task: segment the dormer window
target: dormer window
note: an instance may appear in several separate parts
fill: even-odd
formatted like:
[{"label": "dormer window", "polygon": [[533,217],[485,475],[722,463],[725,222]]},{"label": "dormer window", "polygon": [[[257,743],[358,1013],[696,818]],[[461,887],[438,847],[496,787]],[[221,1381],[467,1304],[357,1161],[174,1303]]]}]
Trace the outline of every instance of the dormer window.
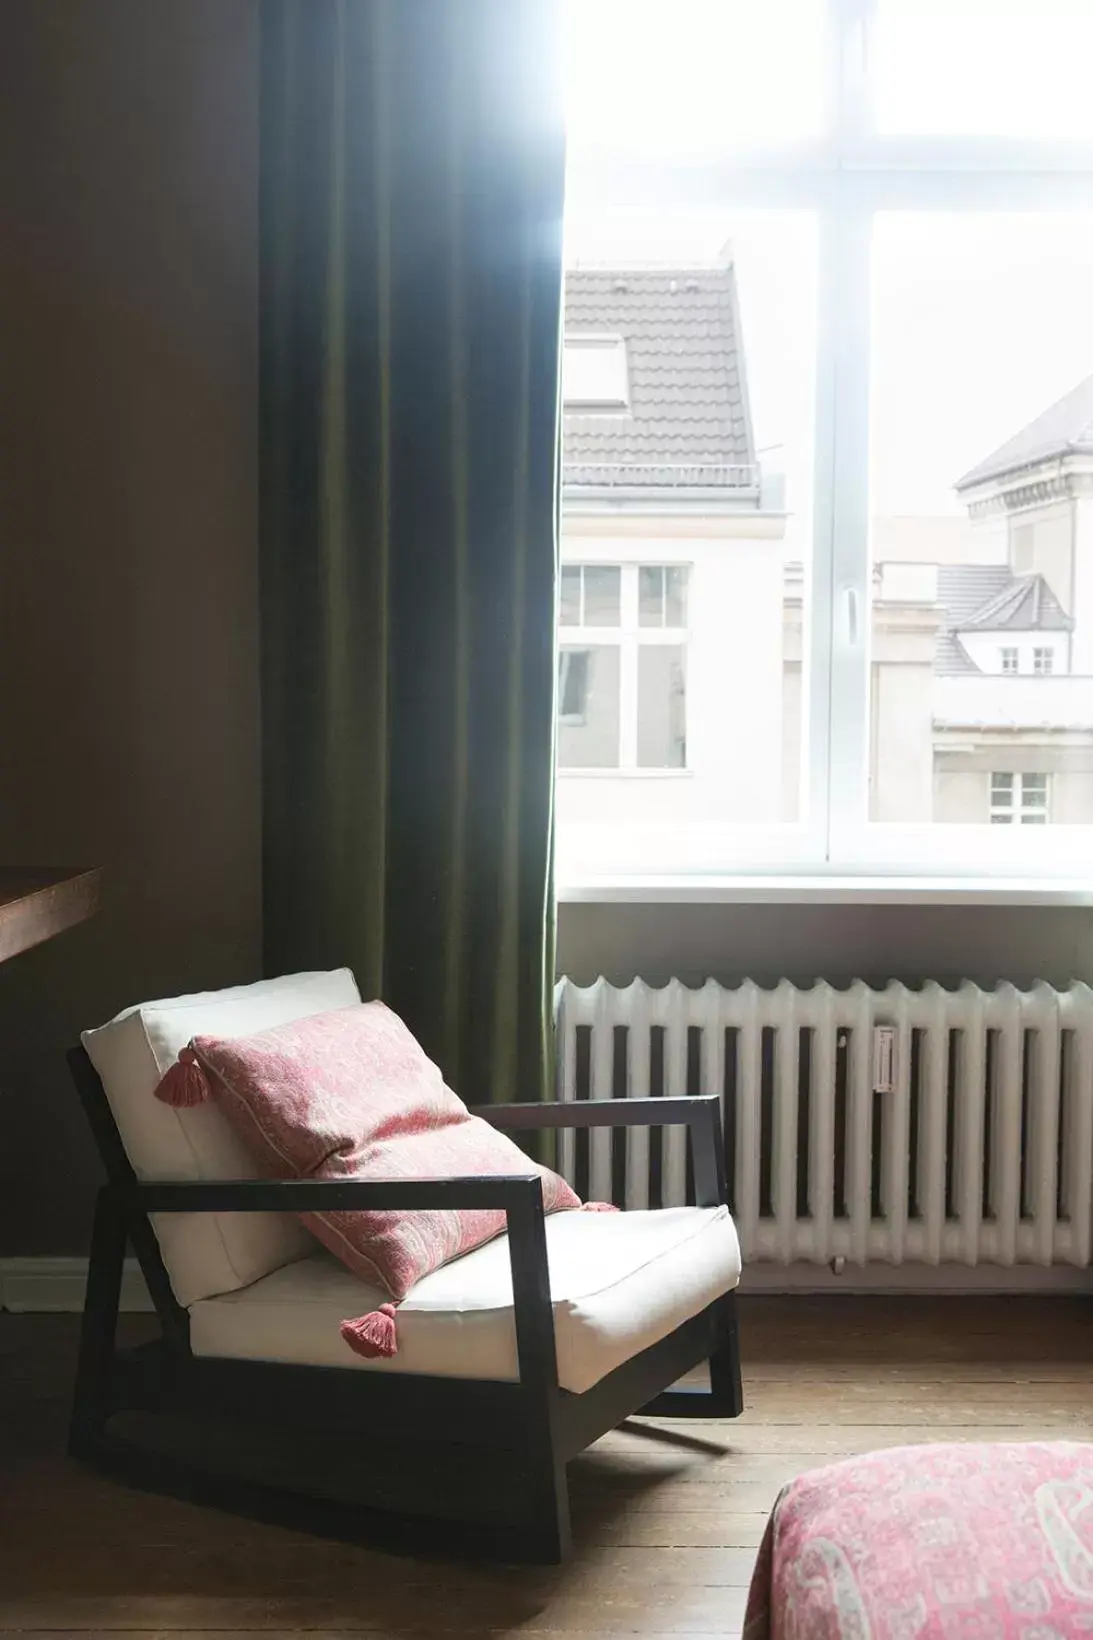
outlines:
[{"label": "dormer window", "polygon": [[629,407],[629,385],[625,339],[617,335],[597,335],[575,336],[569,335],[565,337],[563,357],[563,398],[565,408],[572,411],[618,411]]}]

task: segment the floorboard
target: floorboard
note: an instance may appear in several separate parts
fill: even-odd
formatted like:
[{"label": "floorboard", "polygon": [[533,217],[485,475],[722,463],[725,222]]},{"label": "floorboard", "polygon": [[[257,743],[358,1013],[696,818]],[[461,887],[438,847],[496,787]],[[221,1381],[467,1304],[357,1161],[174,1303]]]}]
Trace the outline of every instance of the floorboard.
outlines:
[{"label": "floorboard", "polygon": [[242,1635],[351,1637],[567,1640],[596,1637],[738,1637],[754,1553],[779,1487],[805,1469],[880,1447],[936,1440],[1093,1439],[1093,1303],[1079,1299],[797,1298],[740,1300],[747,1411],[736,1423],[630,1422],[570,1466],[576,1552],[564,1569],[444,1566],[330,1544],[117,1487],[70,1464],[62,1448],[76,1337],[74,1317],[0,1315],[0,1634],[67,1637],[156,1636],[158,1640]]}]

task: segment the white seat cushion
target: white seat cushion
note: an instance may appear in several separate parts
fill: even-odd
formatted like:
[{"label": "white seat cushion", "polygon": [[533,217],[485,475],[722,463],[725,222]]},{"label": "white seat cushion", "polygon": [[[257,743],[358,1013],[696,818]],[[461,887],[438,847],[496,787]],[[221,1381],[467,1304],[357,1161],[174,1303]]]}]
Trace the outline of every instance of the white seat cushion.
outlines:
[{"label": "white seat cushion", "polygon": [[[227,1180],[257,1176],[255,1162],[212,1101],[190,1108],[170,1107],[153,1097],[159,1081],[194,1035],[243,1036],[315,1014],[355,1005],[361,1000],[352,972],[343,970],[302,973],[248,985],[147,1003],[127,1010],[102,1027],[82,1033],[82,1041],[99,1075],[130,1162],[139,1180]],[[176,1298],[182,1304],[243,1287],[311,1250],[315,1241],[292,1214],[171,1214],[154,1216],[153,1223]]]},{"label": "white seat cushion", "polygon": [[[264,1360],[342,1368],[510,1381],[518,1378],[508,1241],[504,1235],[431,1273],[416,1285],[398,1309],[398,1352],[390,1359],[361,1359],[340,1339],[339,1322],[376,1308],[387,1296],[362,1282],[325,1252],[281,1268],[246,1288],[191,1306],[191,1341],[195,1355]],[[562,1388],[580,1393],[738,1284],[741,1262],[735,1227],[726,1207],[590,1214],[564,1211],[546,1219],[559,1379]]]}]

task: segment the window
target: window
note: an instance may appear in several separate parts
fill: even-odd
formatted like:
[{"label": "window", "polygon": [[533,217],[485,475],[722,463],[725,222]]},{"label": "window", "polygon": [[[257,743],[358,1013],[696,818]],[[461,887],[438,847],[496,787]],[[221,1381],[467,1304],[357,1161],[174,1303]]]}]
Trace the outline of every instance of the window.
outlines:
[{"label": "window", "polygon": [[990,824],[995,825],[1042,825],[1048,823],[1048,776],[1044,773],[1031,773],[993,772],[990,777]]},{"label": "window", "polygon": [[562,569],[558,685],[558,760],[560,770],[649,771],[682,770],[686,767],[687,570],[685,566],[639,565],[613,566],[567,565]]},{"label": "window", "polygon": [[563,402],[567,407],[595,410],[624,410],[629,399],[626,351],[624,339],[617,336],[566,336],[563,353]]},{"label": "window", "polygon": [[683,567],[643,566],[638,569],[638,619],[641,627],[683,627],[686,623],[686,571]]},{"label": "window", "polygon": [[[558,824],[560,884],[706,874],[1080,876],[1093,852],[1093,583],[1080,566],[1093,529],[1088,473],[1093,405],[1093,107],[1085,84],[1093,43],[1093,5],[1067,0],[633,0],[568,0],[570,81],[560,643]],[[599,565],[617,570],[617,618],[596,617],[583,576]],[[1029,828],[1052,823],[1051,847]]]},{"label": "window", "polygon": [[561,577],[560,626],[618,627],[620,623],[620,604],[621,570],[616,566],[563,566]]}]

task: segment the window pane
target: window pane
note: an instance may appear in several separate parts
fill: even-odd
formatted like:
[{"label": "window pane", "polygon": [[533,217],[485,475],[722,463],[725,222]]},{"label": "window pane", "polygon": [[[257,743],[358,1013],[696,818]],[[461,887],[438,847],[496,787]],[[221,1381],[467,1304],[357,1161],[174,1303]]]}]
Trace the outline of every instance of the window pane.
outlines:
[{"label": "window pane", "polygon": [[[625,338],[632,401],[626,418],[565,413],[563,424],[562,562],[596,555],[620,566],[618,778],[569,779],[574,757],[562,758],[557,793],[560,872],[612,872],[639,858],[650,871],[734,867],[745,856],[791,850],[790,825],[805,820],[803,769],[807,761],[813,430],[816,395],[816,249],[814,217],[806,211],[603,210],[583,205],[567,216],[566,309],[589,329]],[[685,769],[687,779],[639,778],[646,772]],[[585,624],[592,624],[586,575]]]},{"label": "window pane", "polygon": [[584,566],[584,625],[588,627],[612,627],[620,625],[620,568],[608,566]]},{"label": "window pane", "polygon": [[666,568],[666,589],[665,624],[670,627],[680,627],[686,625],[686,603],[687,569],[680,567]]},{"label": "window pane", "polygon": [[639,768],[682,768],[686,766],[685,652],[682,646],[645,643],[638,648],[638,724],[637,759]]},{"label": "window pane", "polygon": [[[1021,779],[1044,782],[1023,791],[1053,792],[1046,818],[1052,824],[1093,824],[1093,580],[1081,568],[1093,537],[1093,504],[1083,474],[1093,450],[1093,215],[880,214],[874,232],[871,488],[872,609],[870,815],[876,821],[984,824],[996,797],[1021,807]],[[1018,314],[1036,315],[1036,324],[1015,323]]]},{"label": "window pane", "polygon": [[1093,138],[1093,99],[1089,95],[1090,64],[1093,60],[1093,9],[1088,0],[927,0],[878,0],[871,55],[878,126],[886,134],[936,134],[1065,140]]},{"label": "window pane", "polygon": [[571,158],[591,158],[608,152],[670,156],[797,142],[819,132],[823,118],[826,51],[826,0],[671,0],[567,0],[567,141]]},{"label": "window pane", "polygon": [[580,625],[581,588],[581,569],[577,567],[564,567],[561,572],[559,600],[559,624],[564,625]]},{"label": "window pane", "polygon": [[563,648],[559,655],[558,708],[558,761],[561,768],[617,767],[619,760],[619,649],[615,644],[578,649]]},{"label": "window pane", "polygon": [[664,594],[665,572],[663,567],[640,566],[638,573],[639,595],[639,625],[659,628],[664,625]]},{"label": "window pane", "polygon": [[563,353],[563,403],[570,408],[613,410],[624,409],[628,402],[628,383],[625,344],[622,338],[573,335],[566,335]]}]

